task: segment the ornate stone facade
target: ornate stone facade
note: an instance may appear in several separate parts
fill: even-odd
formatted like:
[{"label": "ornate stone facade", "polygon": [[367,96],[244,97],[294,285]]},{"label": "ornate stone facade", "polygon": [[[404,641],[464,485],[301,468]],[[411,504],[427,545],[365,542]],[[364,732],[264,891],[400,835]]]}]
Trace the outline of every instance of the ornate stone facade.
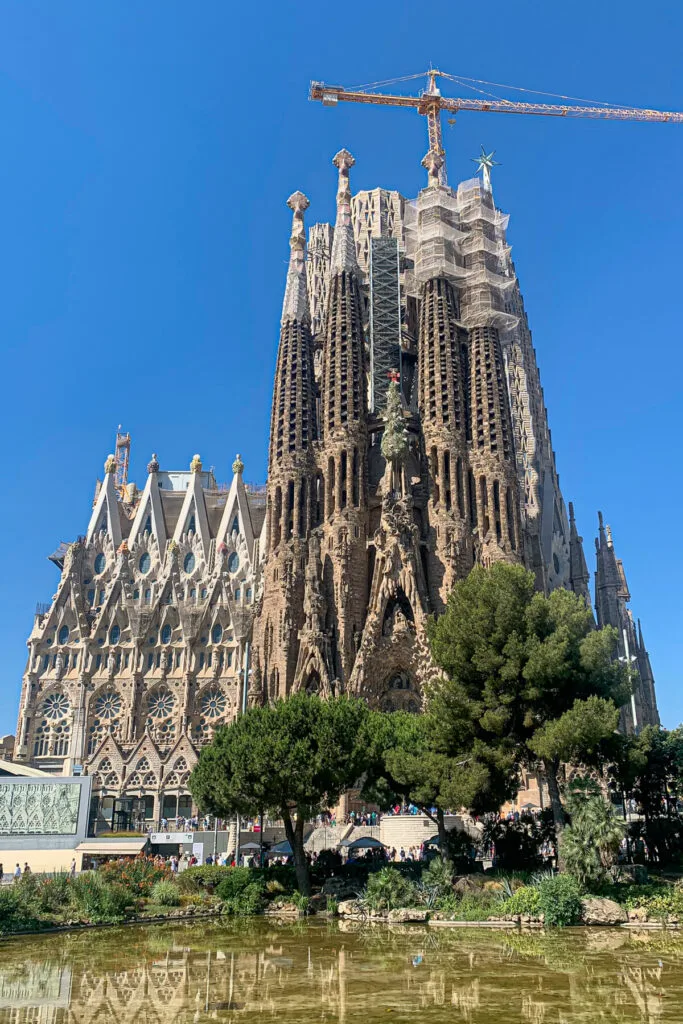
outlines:
[{"label": "ornate stone facade", "polygon": [[[304,216],[310,202],[300,191],[289,198],[293,221],[272,406],[267,488],[245,488],[238,455],[230,488],[220,490],[195,455],[188,473],[162,473],[154,455],[144,491],[116,489],[116,459],[108,458],[86,534],[54,558],[63,573],[52,605],[37,614],[31,634],[14,757],[55,772],[70,772],[77,764],[93,776],[101,809],[111,816],[114,800],[146,820],[191,813],[187,779],[203,743],[242,707],[295,692],[356,693],[380,708],[419,711],[432,666],[425,632],[427,617],[443,610],[449,591],[476,563],[519,562],[533,570],[540,590],[568,586],[590,602],[589,575],[571,507],[569,519],[559,485],[538,368],[506,232],[508,217],[496,208],[488,180],[463,181],[455,190],[441,184],[438,155],[427,158],[428,185],[413,202],[383,189],[351,195],[352,154],[342,149],[334,159],[338,177],[336,223],[312,225],[307,250]],[[596,580],[597,622],[619,628],[622,655],[638,665],[640,683],[621,720],[625,730],[658,720],[652,672],[642,637],[626,606],[630,598],[621,565],[601,521]]]},{"label": "ornate stone facade", "polygon": [[204,472],[198,455],[193,458],[189,472],[162,472],[154,455],[142,493],[129,484],[123,497],[114,487],[115,460],[110,456],[105,465],[105,477],[98,490],[87,533],[54,557],[63,572],[50,608],[37,613],[28,643],[29,657],[22,691],[15,758],[59,774],[71,774],[79,766],[94,777],[94,792],[105,820],[111,821],[115,805],[133,820],[190,815],[191,807],[187,781],[201,745],[210,739],[217,725],[233,718],[241,703],[247,650],[257,595],[258,538],[265,512],[265,495],[244,485],[239,456],[230,488],[218,489],[212,473]]},{"label": "ornate stone facade", "polygon": [[[297,691],[360,693],[378,707],[420,709],[425,683],[433,672],[424,628],[428,615],[442,611],[452,585],[475,565],[518,561],[534,571],[541,591],[565,585],[589,599],[587,566],[572,514],[570,525],[560,489],[536,358],[506,234],[508,217],[495,207],[489,179],[463,182],[454,190],[441,184],[438,155],[427,154],[428,185],[414,201],[382,189],[351,195],[349,176],[355,159],[344,149],[333,159],[338,171],[336,226],[314,224],[309,233],[310,258],[304,263],[302,217],[308,201],[298,193],[290,200],[294,221],[273,403],[262,592],[254,633],[256,668],[249,695],[253,703]],[[623,581],[608,601],[601,568],[597,585],[598,622],[627,629],[640,671],[637,724],[658,720],[649,661],[632,628]],[[396,363],[389,388],[379,386],[375,367],[386,365],[388,352]],[[633,715],[625,708],[622,725],[631,729]],[[381,250],[372,246],[375,239],[392,240]]]}]

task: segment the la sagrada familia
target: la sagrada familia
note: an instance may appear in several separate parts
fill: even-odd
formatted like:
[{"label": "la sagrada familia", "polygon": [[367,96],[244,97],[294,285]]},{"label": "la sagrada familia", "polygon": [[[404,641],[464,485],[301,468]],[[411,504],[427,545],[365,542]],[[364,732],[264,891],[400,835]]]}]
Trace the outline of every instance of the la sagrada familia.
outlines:
[{"label": "la sagrada familia", "polygon": [[[35,616],[21,698],[14,758],[57,773],[92,773],[99,817],[154,821],[191,813],[187,779],[203,743],[243,708],[298,691],[359,694],[380,708],[420,711],[425,683],[434,672],[424,629],[428,617],[443,611],[451,587],[476,564],[521,563],[534,572],[539,591],[568,587],[590,603],[589,573],[571,504],[567,512],[560,488],[534,347],[506,234],[508,217],[495,206],[488,172],[453,189],[443,184],[441,157],[431,150],[423,162],[429,179],[415,201],[384,189],[352,193],[353,156],[344,149],[336,154],[336,224],[303,225],[309,201],[300,191],[291,195],[292,228],[271,415],[267,487],[245,486],[239,455],[229,487],[220,488],[196,455],[187,471],[163,471],[153,455],[144,489],[117,481],[118,459],[108,457],[85,534],[53,556],[62,573],[53,602]],[[639,681],[632,701],[622,709],[621,727],[628,732],[659,721],[648,653],[627,605],[630,597],[623,568],[600,516],[594,598],[597,624],[619,629],[620,655],[634,662]]]}]

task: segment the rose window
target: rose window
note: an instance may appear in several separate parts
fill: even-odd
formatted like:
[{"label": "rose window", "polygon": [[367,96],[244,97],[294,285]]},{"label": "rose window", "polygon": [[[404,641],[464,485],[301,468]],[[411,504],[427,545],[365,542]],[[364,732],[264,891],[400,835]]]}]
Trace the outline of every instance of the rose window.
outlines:
[{"label": "rose window", "polygon": [[168,691],[161,690],[155,693],[150,696],[148,704],[149,719],[161,719],[169,717],[172,713],[174,708],[174,696]]},{"label": "rose window", "polygon": [[99,719],[108,720],[114,719],[121,713],[122,703],[120,695],[115,692],[107,692],[100,695],[95,702],[95,714]]},{"label": "rose window", "polygon": [[66,716],[69,710],[69,703],[67,697],[61,693],[55,693],[46,697],[43,706],[43,714],[48,720],[55,721]]},{"label": "rose window", "polygon": [[224,715],[227,707],[227,701],[225,696],[220,690],[210,690],[202,696],[201,705],[201,710],[202,716],[211,719],[217,718]]}]

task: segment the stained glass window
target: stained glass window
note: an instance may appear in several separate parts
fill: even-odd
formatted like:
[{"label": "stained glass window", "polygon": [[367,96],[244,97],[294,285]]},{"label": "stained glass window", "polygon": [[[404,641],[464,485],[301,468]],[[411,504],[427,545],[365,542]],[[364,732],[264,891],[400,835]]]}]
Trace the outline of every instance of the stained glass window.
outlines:
[{"label": "stained glass window", "polygon": [[110,644],[117,644],[120,638],[121,632],[119,625],[115,624],[110,631]]},{"label": "stained glass window", "polygon": [[205,693],[201,700],[201,711],[203,716],[211,719],[220,717],[224,715],[227,707],[227,701],[225,696],[219,689],[213,688]]},{"label": "stained glass window", "polygon": [[63,625],[59,631],[58,637],[58,641],[60,644],[64,644],[68,642],[69,636],[69,628],[67,625]]},{"label": "stained glass window", "polygon": [[228,559],[228,568],[229,572],[233,574],[236,573],[239,568],[240,564],[239,556],[236,552],[232,552]]},{"label": "stained glass window", "polygon": [[185,557],[183,564],[184,571],[188,574],[192,573],[195,567],[195,557],[193,553],[189,552]]},{"label": "stained glass window", "polygon": [[102,553],[98,553],[94,561],[94,571],[96,575],[101,574],[104,570],[106,566],[106,556]]},{"label": "stained glass window", "polygon": [[162,629],[161,634],[161,641],[164,645],[170,643],[172,634],[172,629],[169,624],[165,624]]},{"label": "stained glass window", "polygon": [[148,573],[150,569],[151,565],[151,559],[149,553],[144,552],[141,556],[138,563],[140,572],[144,574]]},{"label": "stained glass window", "polygon": [[167,690],[162,689],[155,692],[150,695],[148,703],[148,710],[150,719],[160,720],[169,716],[173,713],[175,702],[173,695]]},{"label": "stained glass window", "polygon": [[212,630],[212,640],[214,643],[218,643],[222,640],[223,630],[221,624],[215,624]]}]

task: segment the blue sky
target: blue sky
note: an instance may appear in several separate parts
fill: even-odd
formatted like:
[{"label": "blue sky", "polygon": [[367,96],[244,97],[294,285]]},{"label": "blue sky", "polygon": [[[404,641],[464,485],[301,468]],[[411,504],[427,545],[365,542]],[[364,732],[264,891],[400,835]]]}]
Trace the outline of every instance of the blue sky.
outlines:
[{"label": "blue sky", "polygon": [[[308,220],[333,217],[335,176],[330,157],[344,145],[355,154],[354,188],[386,186],[413,196],[424,183],[425,122],[410,111],[350,106],[332,110],[306,101],[309,78],[352,85],[418,72],[431,63],[453,73],[553,92],[643,106],[683,110],[682,9],[670,3],[597,3],[550,4],[528,3],[446,4],[421,12],[414,2],[234,5],[223,0],[105,3],[2,1],[0,5],[0,334],[3,356],[2,435],[6,449],[0,532],[4,539],[0,621],[0,732],[13,730],[33,611],[56,590],[57,572],[45,556],[86,528],[94,485],[120,422],[133,435],[131,478],[143,483],[150,452],[157,451],[163,468],[185,467],[195,451],[226,480],[236,451],[243,453],[248,480],[264,480],[270,395],[288,247],[288,194],[301,188],[312,200]],[[598,507],[612,526],[652,657],[664,725],[683,720],[681,612],[681,268],[683,127],[463,113],[446,136],[451,182],[471,176],[479,144],[496,150],[495,199],[512,216],[508,232],[535,340],[564,495],[574,501],[591,568]]]}]

